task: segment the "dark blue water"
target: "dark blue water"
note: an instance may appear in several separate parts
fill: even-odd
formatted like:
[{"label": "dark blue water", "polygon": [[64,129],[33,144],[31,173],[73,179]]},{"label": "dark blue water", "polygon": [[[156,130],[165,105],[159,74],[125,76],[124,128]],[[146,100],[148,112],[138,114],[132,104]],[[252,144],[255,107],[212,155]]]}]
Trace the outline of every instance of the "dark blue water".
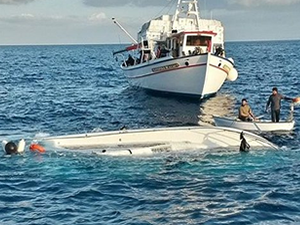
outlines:
[{"label": "dark blue water", "polygon": [[[236,82],[226,82],[216,97],[200,102],[166,96],[154,96],[129,86],[121,71],[112,57],[112,52],[122,47],[117,45],[61,46],[0,46],[0,140],[17,140],[24,137],[27,141],[26,154],[19,156],[7,157],[3,155],[0,159],[0,224],[295,224],[300,223],[300,166],[299,129],[300,125],[299,107],[295,110],[296,128],[292,133],[265,135],[272,141],[282,147],[280,151],[257,151],[246,154],[230,151],[206,151],[149,157],[96,157],[89,154],[66,152],[56,152],[49,149],[42,155],[29,152],[28,145],[37,136],[67,134],[118,129],[123,125],[133,128],[197,125],[200,119],[210,122],[212,113],[235,114],[239,105],[240,99],[246,97],[256,116],[263,115],[266,102],[273,86],[277,86],[282,94],[293,97],[300,95],[299,65],[300,57],[296,50],[300,48],[300,41],[283,41],[279,42],[249,42],[227,43],[227,56],[234,58],[240,75]],[[283,101],[282,118],[288,116],[289,104]]]}]

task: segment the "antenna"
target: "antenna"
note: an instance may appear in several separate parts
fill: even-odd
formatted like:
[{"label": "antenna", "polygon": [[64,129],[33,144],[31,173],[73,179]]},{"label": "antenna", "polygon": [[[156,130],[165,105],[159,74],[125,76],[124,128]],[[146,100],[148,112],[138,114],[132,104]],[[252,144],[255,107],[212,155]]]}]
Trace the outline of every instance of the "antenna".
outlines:
[{"label": "antenna", "polygon": [[206,4],[206,0],[204,0],[204,17],[207,18],[207,10],[206,12],[207,9]]},{"label": "antenna", "polygon": [[[200,24],[199,19],[200,21],[198,6],[198,1],[196,0],[178,0],[176,10],[172,20],[172,29],[174,30],[178,29],[177,27],[179,23],[179,17],[184,14],[187,17],[193,16],[195,20],[196,25],[199,31],[200,27]],[[185,9],[183,8],[186,7]],[[185,10],[182,10],[183,9]]]}]

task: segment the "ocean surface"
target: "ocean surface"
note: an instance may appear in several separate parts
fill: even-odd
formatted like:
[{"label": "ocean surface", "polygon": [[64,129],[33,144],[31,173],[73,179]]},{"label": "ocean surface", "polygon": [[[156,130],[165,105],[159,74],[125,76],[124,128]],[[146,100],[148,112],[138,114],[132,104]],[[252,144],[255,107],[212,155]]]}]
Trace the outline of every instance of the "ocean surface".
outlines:
[{"label": "ocean surface", "polygon": [[[80,224],[84,225],[95,224],[265,224],[300,224],[300,149],[299,145],[300,121],[300,105],[295,111],[296,129],[290,133],[277,133],[264,136],[281,147],[279,151],[250,151],[247,155],[231,150],[217,151],[212,150],[170,154],[164,153],[146,157],[99,157],[87,153],[55,151],[47,148],[45,154],[30,153],[28,146],[36,137],[100,131],[117,130],[124,125],[128,128],[143,128],[185,126],[198,126],[199,121],[212,122],[211,114],[235,115],[242,98],[246,97],[255,115],[269,117],[264,111],[266,102],[273,86],[277,86],[280,93],[290,97],[300,96],[299,48],[300,41],[273,41],[271,42],[234,42],[226,43],[226,55],[234,59],[239,73],[239,78],[234,82],[226,82],[218,94],[214,97],[200,102],[187,99],[168,96],[151,95],[139,89],[130,87],[122,72],[112,56],[113,51],[125,47],[121,45],[33,46],[0,46],[0,140],[10,140],[17,141],[25,137],[26,143],[26,154],[10,157],[0,154],[0,225],[29,224]],[[289,103],[282,102],[282,119],[289,114]]]}]

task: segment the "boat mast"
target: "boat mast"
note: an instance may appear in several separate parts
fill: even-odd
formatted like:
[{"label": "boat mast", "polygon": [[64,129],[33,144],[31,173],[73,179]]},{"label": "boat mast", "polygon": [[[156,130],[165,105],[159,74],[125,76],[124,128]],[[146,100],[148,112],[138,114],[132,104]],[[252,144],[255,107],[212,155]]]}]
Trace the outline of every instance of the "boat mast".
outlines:
[{"label": "boat mast", "polygon": [[113,21],[126,35],[136,44],[139,42],[131,36],[127,30],[126,32],[126,29],[114,18],[112,18]]},{"label": "boat mast", "polygon": [[178,0],[176,10],[172,20],[172,30],[175,30],[177,25],[176,22],[178,22],[178,18],[180,13],[180,10],[181,0]]},{"label": "boat mast", "polygon": [[[182,0],[178,0],[176,10],[172,20],[172,29],[175,31],[179,24],[179,18],[180,14],[185,14],[185,17],[189,17],[193,16],[195,18],[196,26],[197,30],[200,30],[200,24],[199,20],[200,20],[198,8],[198,1],[196,0],[192,0],[186,1]],[[187,8],[184,7],[186,4]]]}]

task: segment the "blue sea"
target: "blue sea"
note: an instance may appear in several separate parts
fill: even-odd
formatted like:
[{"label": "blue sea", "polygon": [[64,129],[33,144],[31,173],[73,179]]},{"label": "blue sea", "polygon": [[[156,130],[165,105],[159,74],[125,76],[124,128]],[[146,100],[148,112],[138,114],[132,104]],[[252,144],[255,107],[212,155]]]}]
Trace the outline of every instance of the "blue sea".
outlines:
[{"label": "blue sea", "polygon": [[[300,149],[299,145],[300,123],[300,106],[295,108],[296,129],[289,133],[264,134],[264,136],[281,147],[279,151],[251,151],[246,154],[228,150],[220,151],[210,150],[171,154],[164,153],[146,157],[101,157],[85,153],[57,151],[48,148],[44,154],[31,153],[28,148],[33,139],[43,136],[84,133],[105,130],[117,130],[124,125],[129,129],[142,128],[183,126],[198,126],[199,121],[212,122],[211,115],[215,113],[230,115],[235,115],[242,98],[247,98],[255,116],[271,117],[263,112],[266,102],[273,86],[277,86],[280,93],[290,97],[300,96],[299,48],[300,41],[267,41],[263,42],[226,42],[226,56],[234,58],[240,77],[234,82],[226,82],[215,97],[201,101],[169,96],[152,95],[129,85],[117,63],[112,56],[113,51],[121,49],[124,45],[11,46],[0,46],[0,140],[11,140],[16,142],[22,138],[26,140],[26,154],[9,157],[0,153],[0,225],[29,224],[80,224],[84,225],[97,224],[135,224],[139,225],[162,224],[300,224]],[[288,116],[290,105],[286,102],[282,102],[282,119]]]}]

